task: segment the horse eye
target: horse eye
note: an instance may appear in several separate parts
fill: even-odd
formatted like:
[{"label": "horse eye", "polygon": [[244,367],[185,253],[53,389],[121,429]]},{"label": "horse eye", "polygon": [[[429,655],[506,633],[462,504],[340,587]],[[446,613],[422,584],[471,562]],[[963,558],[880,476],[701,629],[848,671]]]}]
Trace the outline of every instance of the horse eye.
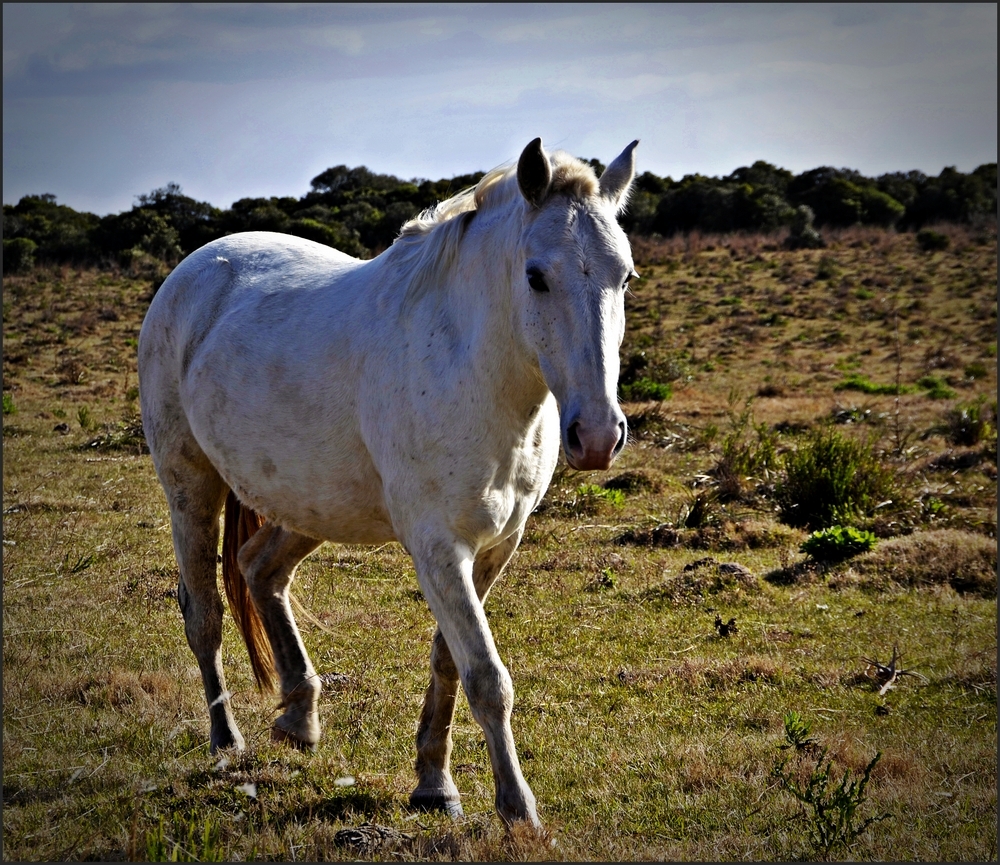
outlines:
[{"label": "horse eye", "polygon": [[528,281],[531,288],[537,292],[546,292],[550,290],[546,283],[543,275],[539,270],[532,268],[527,271]]}]

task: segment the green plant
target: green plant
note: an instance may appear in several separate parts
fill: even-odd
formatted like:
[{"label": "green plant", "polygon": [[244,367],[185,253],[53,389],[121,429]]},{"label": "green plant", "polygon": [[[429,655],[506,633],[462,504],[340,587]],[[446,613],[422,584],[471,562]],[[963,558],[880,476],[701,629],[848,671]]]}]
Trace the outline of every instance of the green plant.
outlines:
[{"label": "green plant", "polygon": [[917,383],[919,387],[923,389],[927,392],[927,396],[932,399],[948,399],[956,396],[956,392],[946,385],[944,381],[937,377],[928,375],[919,379]]},{"label": "green plant", "polygon": [[872,440],[855,440],[827,427],[811,433],[803,444],[785,454],[781,474],[775,490],[780,520],[790,526],[817,529],[851,521],[852,517],[871,514],[877,506],[899,497],[898,480],[895,472],[875,455]]},{"label": "green plant", "polygon": [[3,415],[9,415],[17,413],[17,408],[14,402],[12,395],[8,393],[3,393],[2,398],[2,411]]},{"label": "green plant", "polygon": [[812,722],[804,719],[795,710],[791,710],[783,716],[783,720],[786,739],[786,743],[778,747],[782,749],[793,748],[797,751],[816,747],[816,740],[809,735],[812,727]]},{"label": "green plant", "polygon": [[91,429],[95,424],[88,406],[83,405],[78,408],[77,416],[80,427],[85,431]]},{"label": "green plant", "polygon": [[815,851],[826,859],[835,848],[842,847],[846,850],[873,824],[889,818],[892,814],[880,814],[860,820],[857,812],[868,800],[866,794],[872,771],[883,756],[879,750],[858,778],[850,769],[845,769],[839,783],[833,777],[833,759],[827,759],[825,747],[816,759],[816,763],[805,782],[800,784],[793,771],[787,771],[788,758],[780,761],[774,768],[774,775],[782,789],[790,793],[809,809],[809,838]]},{"label": "green plant", "polygon": [[826,561],[840,561],[869,550],[876,544],[876,537],[872,532],[848,526],[835,525],[828,528],[814,532],[801,544],[800,550],[815,559]]},{"label": "green plant", "polygon": [[670,384],[659,383],[647,378],[640,378],[630,383],[621,384],[619,388],[620,398],[624,401],[638,402],[655,400],[662,401],[672,398],[672,388]]},{"label": "green plant", "polygon": [[925,229],[918,232],[916,236],[917,242],[921,250],[925,252],[940,251],[948,248],[950,242],[947,236],[929,229]]},{"label": "green plant", "polygon": [[890,395],[912,392],[913,386],[890,384],[881,384],[873,382],[865,375],[860,373],[848,373],[843,381],[834,386],[834,390],[856,390],[867,394]]},{"label": "green plant", "polygon": [[570,509],[579,514],[594,514],[604,505],[610,505],[615,508],[623,508],[625,501],[625,494],[619,489],[606,489],[595,484],[582,484],[576,489],[574,499]]}]

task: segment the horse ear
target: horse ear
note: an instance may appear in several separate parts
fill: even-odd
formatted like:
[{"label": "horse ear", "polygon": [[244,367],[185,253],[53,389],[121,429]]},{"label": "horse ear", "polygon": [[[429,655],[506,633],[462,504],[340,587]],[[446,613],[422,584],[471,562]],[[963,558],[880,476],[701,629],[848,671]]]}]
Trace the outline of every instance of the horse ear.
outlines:
[{"label": "horse ear", "polygon": [[552,181],[552,172],[549,160],[542,147],[541,138],[536,138],[527,145],[519,158],[517,170],[517,179],[520,190],[525,199],[534,206],[539,206],[546,196]]},{"label": "horse ear", "polygon": [[634,150],[640,141],[635,140],[625,148],[619,156],[611,162],[601,176],[599,183],[602,196],[610,200],[617,211],[623,208],[634,176],[635,167]]}]

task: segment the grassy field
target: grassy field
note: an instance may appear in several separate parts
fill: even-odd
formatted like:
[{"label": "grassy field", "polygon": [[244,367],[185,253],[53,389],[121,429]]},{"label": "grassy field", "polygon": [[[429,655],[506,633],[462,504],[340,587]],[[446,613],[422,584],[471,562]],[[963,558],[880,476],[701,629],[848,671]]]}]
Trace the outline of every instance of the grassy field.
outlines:
[{"label": "grassy field", "polygon": [[[829,235],[827,249],[787,251],[769,237],[705,237],[639,242],[622,370],[633,441],[609,473],[576,474],[560,469],[509,570],[488,601],[488,616],[515,685],[514,732],[549,838],[504,831],[492,807],[492,779],[483,737],[460,699],[452,764],[467,816],[458,822],[408,811],[416,720],[426,682],[433,623],[401,547],[323,547],[300,568],[296,594],[322,625],[303,624],[304,639],[325,685],[320,707],[325,738],[310,756],[268,742],[276,699],[255,693],[244,648],[228,619],[223,653],[247,752],[222,759],[208,755],[206,710],[198,670],[184,639],[166,505],[138,428],[135,341],[157,275],[47,268],[4,279],[3,838],[5,860],[118,859],[774,859],[807,858],[985,860],[996,859],[996,232],[945,227],[948,249],[922,253],[912,235],[856,229]],[[777,519],[786,462],[823,429],[869,445],[893,493],[854,522],[880,538],[873,550],[836,564],[813,561],[798,549],[808,534]],[[887,691],[869,658],[887,665],[896,648],[906,671]],[[845,830],[821,837],[825,814],[851,816]],[[792,711],[812,727],[796,731]]]}]

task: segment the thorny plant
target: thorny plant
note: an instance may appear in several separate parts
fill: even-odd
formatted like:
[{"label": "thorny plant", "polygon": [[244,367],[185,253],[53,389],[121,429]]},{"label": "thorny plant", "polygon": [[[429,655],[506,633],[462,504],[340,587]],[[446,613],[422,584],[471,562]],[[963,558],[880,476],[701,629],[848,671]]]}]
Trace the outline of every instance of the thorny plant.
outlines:
[{"label": "thorny plant", "polygon": [[[835,777],[833,760],[827,758],[827,748],[822,748],[815,758],[815,763],[804,782],[799,780],[802,776],[802,757],[796,756],[794,762],[788,755],[777,762],[772,771],[781,788],[792,794],[808,810],[809,834],[813,851],[827,860],[834,849],[841,847],[846,851],[873,824],[889,818],[892,814],[886,813],[859,820],[858,811],[867,800],[866,791],[872,771],[881,758],[881,752],[877,752],[858,778],[850,769],[846,769],[838,782]],[[812,725],[792,710],[784,717],[786,744],[780,747],[793,750],[794,755],[816,752],[817,744],[808,736]]]}]

